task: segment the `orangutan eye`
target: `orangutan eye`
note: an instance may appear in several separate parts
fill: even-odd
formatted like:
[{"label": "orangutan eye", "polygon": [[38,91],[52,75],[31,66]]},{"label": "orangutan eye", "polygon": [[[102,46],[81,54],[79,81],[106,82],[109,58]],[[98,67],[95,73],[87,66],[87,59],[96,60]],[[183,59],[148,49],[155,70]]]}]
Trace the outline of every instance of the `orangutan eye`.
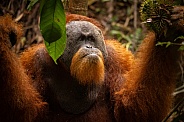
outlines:
[{"label": "orangutan eye", "polygon": [[97,40],[93,37],[95,36],[90,35],[92,36],[88,36],[88,40],[92,42],[95,42]]}]

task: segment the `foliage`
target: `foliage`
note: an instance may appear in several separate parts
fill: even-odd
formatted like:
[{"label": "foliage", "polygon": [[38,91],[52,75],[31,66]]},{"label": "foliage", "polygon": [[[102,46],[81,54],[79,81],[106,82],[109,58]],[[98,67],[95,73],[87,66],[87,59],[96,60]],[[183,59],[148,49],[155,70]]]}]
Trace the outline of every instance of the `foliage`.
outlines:
[{"label": "foliage", "polygon": [[53,59],[56,63],[56,61],[62,54],[65,48],[66,40],[66,29],[65,27],[66,23],[64,9],[61,0],[41,0],[41,5],[40,10],[41,14],[40,19],[40,28],[45,41],[45,44],[49,54]]},{"label": "foliage", "polygon": [[117,40],[121,42],[123,41],[124,46],[125,44],[126,49],[131,50],[133,53],[137,48],[137,44],[138,46],[141,42],[143,38],[142,31],[142,29],[141,28],[137,28],[132,34],[126,35],[120,31],[116,30],[111,30],[110,33],[114,36],[116,36]]},{"label": "foliage", "polygon": [[[172,11],[174,5],[183,4],[183,1],[179,0],[174,1],[168,0],[144,0],[144,1],[141,8],[141,18],[148,28],[150,30],[156,32],[156,34],[166,34],[168,27],[172,24],[170,20]],[[173,109],[169,114],[163,121],[164,122],[168,121],[171,116],[172,116],[173,120],[171,121],[174,122],[181,121],[183,117],[184,101],[184,99],[183,99],[179,101],[179,102]],[[170,46],[171,45],[175,45],[180,46],[179,50],[184,50],[184,43],[177,43],[176,39],[177,40],[184,40],[184,36],[183,35],[178,37],[172,42],[159,42],[155,45],[157,46],[159,45],[162,46],[166,45],[166,48]],[[182,87],[181,89],[173,93],[176,94],[174,95],[181,93],[183,94],[184,89]]]},{"label": "foliage", "polygon": [[166,48],[170,46],[171,45],[176,45],[181,47],[177,50],[183,51],[181,50],[184,50],[184,43],[179,44],[181,43],[175,43],[176,40],[184,40],[184,36],[180,36],[178,37],[173,41],[175,42],[159,42],[155,45],[158,46],[160,46],[158,45],[162,46],[166,45]]},{"label": "foliage", "polygon": [[[150,30],[152,30],[158,34],[166,33],[169,25],[173,25],[172,24],[170,20],[173,6],[179,4],[183,2],[178,0],[179,1],[162,0],[145,0],[142,5],[141,12],[141,18],[149,29]],[[179,44],[174,42],[175,43],[169,42],[158,42],[157,46],[158,45],[166,45],[166,47],[170,46],[171,45],[179,45],[180,47],[179,51],[184,49],[184,45],[183,44]],[[182,39],[183,41],[184,37],[182,36],[175,38],[175,41],[179,39]]]},{"label": "foliage", "polygon": [[[62,3],[61,0],[40,0],[40,27],[42,35],[44,39],[45,44],[49,54],[55,62],[56,64],[57,59],[61,56],[64,51],[66,43],[66,27],[65,29],[66,22],[64,8]],[[29,8],[35,4],[38,0],[34,0],[30,3]]]},{"label": "foliage", "polygon": [[29,10],[31,10],[34,5],[39,1],[37,0],[31,0],[30,3],[27,8]]},{"label": "foliage", "polygon": [[146,23],[146,25],[148,28],[148,29],[152,30],[157,33],[159,34],[160,33],[165,33],[165,31],[167,31],[168,24],[169,25],[172,23],[168,20],[171,18],[170,14],[172,11],[172,5],[170,1],[166,0],[145,0],[142,5],[141,10],[141,18],[144,23]]}]

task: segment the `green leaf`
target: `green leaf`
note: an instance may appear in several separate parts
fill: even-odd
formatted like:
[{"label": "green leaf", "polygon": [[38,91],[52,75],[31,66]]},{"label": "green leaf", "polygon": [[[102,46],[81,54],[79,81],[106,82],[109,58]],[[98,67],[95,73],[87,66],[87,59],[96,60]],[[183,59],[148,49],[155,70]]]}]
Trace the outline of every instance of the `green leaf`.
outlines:
[{"label": "green leaf", "polygon": [[167,42],[166,47],[166,48],[170,46],[172,43],[171,42]]},{"label": "green leaf", "polygon": [[184,45],[181,45],[183,46],[179,46],[181,47],[177,50],[182,51],[184,50]]},{"label": "green leaf", "polygon": [[173,41],[177,41],[179,39],[184,40],[184,36],[180,36],[178,37]]},{"label": "green leaf", "polygon": [[61,56],[64,51],[66,43],[66,20],[63,5],[61,1],[62,0],[41,0],[40,3],[40,10],[41,14],[40,19],[40,27],[42,35],[43,36],[46,47],[49,54],[55,62],[56,64],[57,59]]},{"label": "green leaf", "polygon": [[37,0],[29,0],[31,1],[28,6],[27,9],[30,10],[31,10],[34,5],[39,1]]},{"label": "green leaf", "polygon": [[166,45],[166,48],[170,46],[170,45],[174,43],[168,42],[159,42],[155,45],[157,46],[161,46]]},{"label": "green leaf", "polygon": [[45,28],[47,28],[42,30],[42,34],[44,39],[48,39],[46,40],[49,44],[50,43],[54,42],[61,38],[61,34],[62,34],[61,32],[61,28],[60,27],[57,23],[53,21],[53,22],[48,24],[47,26],[46,24]]},{"label": "green leaf", "polygon": [[166,43],[164,42],[159,42],[155,45],[158,46],[162,46]]}]

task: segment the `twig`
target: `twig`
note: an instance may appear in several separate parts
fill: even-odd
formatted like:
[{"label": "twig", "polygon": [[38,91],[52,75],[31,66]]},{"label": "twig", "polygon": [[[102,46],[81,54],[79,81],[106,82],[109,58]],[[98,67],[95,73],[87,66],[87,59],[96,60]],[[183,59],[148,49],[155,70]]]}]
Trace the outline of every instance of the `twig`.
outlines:
[{"label": "twig", "polygon": [[172,110],[169,114],[162,122],[167,122],[167,121],[170,117],[179,107],[181,105],[184,103],[184,97]]},{"label": "twig", "polygon": [[21,15],[17,15],[19,16],[15,18],[15,22],[17,22],[22,19],[22,18],[24,15],[24,13],[19,14]]},{"label": "twig", "polygon": [[134,0],[134,27],[136,30],[137,26],[137,0]]}]

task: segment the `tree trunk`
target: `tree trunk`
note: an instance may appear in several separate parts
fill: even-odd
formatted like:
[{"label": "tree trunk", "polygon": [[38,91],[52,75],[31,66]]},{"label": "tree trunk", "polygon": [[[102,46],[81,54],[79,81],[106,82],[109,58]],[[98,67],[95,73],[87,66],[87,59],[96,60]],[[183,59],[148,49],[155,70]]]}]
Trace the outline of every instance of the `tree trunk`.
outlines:
[{"label": "tree trunk", "polygon": [[88,0],[66,0],[64,4],[65,4],[64,7],[65,5],[65,10],[70,13],[74,14],[87,15],[88,4]]}]

